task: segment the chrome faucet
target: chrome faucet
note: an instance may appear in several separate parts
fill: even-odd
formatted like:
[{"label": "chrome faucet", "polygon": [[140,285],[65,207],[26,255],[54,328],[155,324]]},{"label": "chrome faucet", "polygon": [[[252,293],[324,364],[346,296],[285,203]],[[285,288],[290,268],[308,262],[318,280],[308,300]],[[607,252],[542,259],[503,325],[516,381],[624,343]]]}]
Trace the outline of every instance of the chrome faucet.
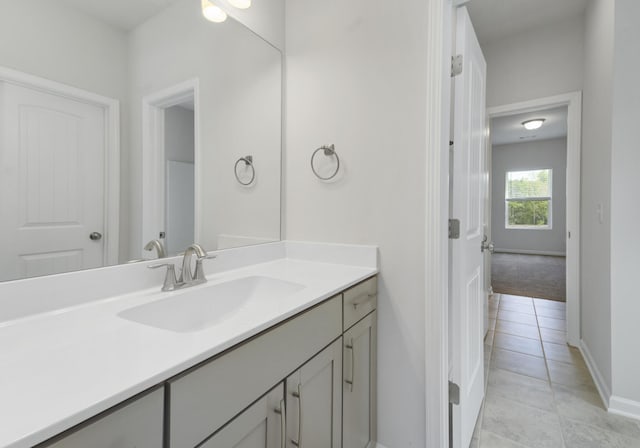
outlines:
[{"label": "chrome faucet", "polygon": [[[150,265],[147,268],[154,269],[162,267],[166,267],[166,273],[163,285],[161,291],[171,291],[204,283],[207,281],[204,273],[202,264],[205,259],[212,259],[217,257],[214,255],[208,255],[206,251],[199,245],[195,243],[185,249],[180,276],[177,280],[176,277],[175,265],[172,263],[165,263]],[[191,260],[193,255],[196,255],[196,259],[195,272],[191,268]]]},{"label": "chrome faucet", "polygon": [[166,258],[166,252],[163,245],[161,241],[160,241],[156,239],[150,241],[144,246],[144,250],[149,251],[153,251],[151,250],[155,249],[157,253],[157,258]]}]

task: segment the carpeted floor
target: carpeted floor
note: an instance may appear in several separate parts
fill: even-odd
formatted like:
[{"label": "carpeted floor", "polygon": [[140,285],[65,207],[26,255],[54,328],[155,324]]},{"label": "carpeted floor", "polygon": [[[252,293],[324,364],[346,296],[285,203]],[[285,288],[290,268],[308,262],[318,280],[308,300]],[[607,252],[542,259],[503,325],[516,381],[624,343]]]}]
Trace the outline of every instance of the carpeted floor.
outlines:
[{"label": "carpeted floor", "polygon": [[498,293],[554,300],[564,302],[566,297],[566,270],[565,257],[496,253],[492,257],[492,285],[494,292]]}]

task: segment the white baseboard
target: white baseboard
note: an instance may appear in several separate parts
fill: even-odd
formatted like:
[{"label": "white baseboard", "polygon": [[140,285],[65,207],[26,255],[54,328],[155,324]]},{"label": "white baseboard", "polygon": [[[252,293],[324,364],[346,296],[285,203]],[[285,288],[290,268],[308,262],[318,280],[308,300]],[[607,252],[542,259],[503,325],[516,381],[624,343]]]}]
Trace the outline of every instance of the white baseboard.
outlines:
[{"label": "white baseboard", "polygon": [[608,409],[610,413],[619,415],[635,419],[640,420],[640,402],[623,398],[616,396],[611,396]]},{"label": "white baseboard", "polygon": [[591,354],[589,349],[584,340],[581,339],[579,349],[595,382],[598,392],[604,404],[605,408],[610,409],[610,402],[612,398],[610,389],[599,370],[597,365]]},{"label": "white baseboard", "polygon": [[565,257],[567,253],[558,251],[549,251],[527,250],[513,249],[497,248],[497,246],[494,250],[495,253],[505,253],[516,254],[535,255],[539,255],[556,256]]}]

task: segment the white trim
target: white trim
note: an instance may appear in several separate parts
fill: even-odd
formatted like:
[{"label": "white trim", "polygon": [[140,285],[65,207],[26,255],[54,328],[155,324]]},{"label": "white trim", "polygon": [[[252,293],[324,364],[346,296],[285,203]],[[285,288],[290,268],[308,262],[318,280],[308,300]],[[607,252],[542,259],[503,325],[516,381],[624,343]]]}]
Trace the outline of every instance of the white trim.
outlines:
[{"label": "white trim", "polygon": [[627,399],[613,395],[615,396],[611,396],[608,410],[610,413],[638,420],[640,420],[640,402]]},{"label": "white trim", "polygon": [[431,0],[429,4],[427,30],[428,35],[427,52],[427,89],[426,104],[427,110],[426,135],[426,169],[425,266],[425,403],[426,410],[425,445],[432,448],[445,448],[449,446],[448,373],[449,358],[448,347],[448,271],[449,161],[449,145],[451,94],[450,59],[452,52],[452,0]]},{"label": "white trim", "polygon": [[7,82],[51,94],[87,103],[103,108],[105,112],[105,152],[104,181],[104,247],[103,262],[105,266],[118,264],[119,242],[120,188],[120,129],[119,100],[107,97],[61,83],[0,66],[0,81]]},{"label": "white trim", "polygon": [[609,408],[610,404],[611,392],[594,359],[585,341],[580,339],[579,349],[594,381],[599,394],[604,404],[605,408]]},{"label": "white trim", "polygon": [[568,127],[567,140],[567,159],[566,204],[567,210],[566,229],[571,238],[567,238],[566,257],[566,284],[568,343],[573,346],[580,346],[580,186],[581,134],[582,92],[572,92],[565,94],[495,107],[488,109],[489,117],[493,118],[520,113],[530,112],[563,106],[568,106],[567,123]]},{"label": "white trim", "polygon": [[[146,96],[142,100],[142,109],[143,113],[142,122],[143,135],[142,152],[142,187],[143,191],[142,234],[143,242],[158,239],[160,231],[165,230],[165,216],[164,212],[165,186],[164,110],[190,99],[194,101],[194,163],[195,167],[194,178],[194,231],[195,241],[201,241],[200,235],[201,211],[201,180],[202,172],[200,134],[199,80],[194,78]],[[141,248],[142,258],[146,252]]]},{"label": "white trim", "polygon": [[495,248],[494,253],[522,254],[527,255],[536,255],[551,256],[566,257],[566,253],[558,251],[545,251],[531,250],[515,249]]}]

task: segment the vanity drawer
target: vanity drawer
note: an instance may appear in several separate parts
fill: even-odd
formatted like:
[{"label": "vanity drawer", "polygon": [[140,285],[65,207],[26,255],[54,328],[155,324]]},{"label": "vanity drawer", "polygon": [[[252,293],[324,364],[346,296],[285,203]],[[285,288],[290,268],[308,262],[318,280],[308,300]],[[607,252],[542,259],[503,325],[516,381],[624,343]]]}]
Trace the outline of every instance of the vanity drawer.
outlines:
[{"label": "vanity drawer", "polygon": [[377,277],[374,276],[349,289],[343,293],[343,320],[344,330],[349,328],[364,317],[377,308]]},{"label": "vanity drawer", "polygon": [[314,308],[243,344],[229,352],[169,383],[169,447],[174,448],[194,447],[226,423],[330,343],[341,335],[341,296],[335,296]]},{"label": "vanity drawer", "polygon": [[126,448],[130,447],[145,448],[157,448],[162,446],[163,434],[164,388],[160,388],[150,393],[109,411],[104,415],[88,421],[80,425],[77,429],[73,429],[56,437],[57,438],[36,447],[57,448]]}]

